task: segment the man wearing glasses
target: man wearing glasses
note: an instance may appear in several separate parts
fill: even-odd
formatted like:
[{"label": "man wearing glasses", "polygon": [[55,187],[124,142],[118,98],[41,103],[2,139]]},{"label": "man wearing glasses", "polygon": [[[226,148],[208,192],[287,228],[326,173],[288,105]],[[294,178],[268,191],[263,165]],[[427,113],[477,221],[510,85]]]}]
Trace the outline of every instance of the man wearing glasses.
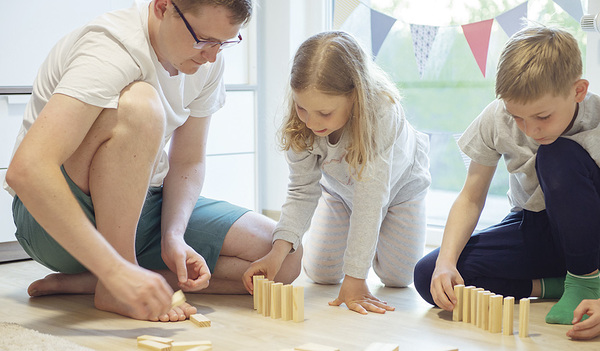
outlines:
[{"label": "man wearing glasses", "polygon": [[[222,50],[241,41],[240,28],[251,18],[252,0],[154,0],[150,2],[140,0],[131,8],[106,14],[63,38],[53,49],[39,71],[6,179],[14,198],[13,208],[18,240],[32,258],[57,272],[31,284],[28,290],[31,297],[59,293],[95,293],[96,308],[143,320],[180,321],[197,311],[188,304],[170,309],[173,288],[214,293],[244,293],[241,276],[251,262],[263,256],[270,250],[273,222],[262,216],[230,204],[199,197],[204,177],[206,139],[211,115],[224,105],[225,97]],[[299,274],[300,252],[285,261],[277,280],[290,282]],[[170,140],[168,153],[162,150]]]}]

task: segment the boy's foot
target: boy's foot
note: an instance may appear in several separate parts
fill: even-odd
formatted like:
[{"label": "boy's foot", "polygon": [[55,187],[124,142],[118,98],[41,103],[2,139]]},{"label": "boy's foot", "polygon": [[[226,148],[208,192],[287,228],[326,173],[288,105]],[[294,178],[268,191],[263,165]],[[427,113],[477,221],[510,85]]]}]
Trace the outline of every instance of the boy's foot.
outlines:
[{"label": "boy's foot", "polygon": [[[585,299],[596,299],[600,298],[600,277],[598,273],[588,276],[580,276],[574,275],[568,272],[565,281],[565,289],[563,294],[559,301],[552,307],[546,318],[546,323],[553,324],[557,324],[572,325],[573,313],[576,307]],[[588,317],[585,315],[584,319]]]},{"label": "boy's foot", "polygon": [[84,272],[82,273],[75,274],[53,273],[48,275],[44,278],[33,282],[27,289],[28,294],[33,297],[58,294],[93,294],[95,290],[97,282],[97,278],[89,272]]}]

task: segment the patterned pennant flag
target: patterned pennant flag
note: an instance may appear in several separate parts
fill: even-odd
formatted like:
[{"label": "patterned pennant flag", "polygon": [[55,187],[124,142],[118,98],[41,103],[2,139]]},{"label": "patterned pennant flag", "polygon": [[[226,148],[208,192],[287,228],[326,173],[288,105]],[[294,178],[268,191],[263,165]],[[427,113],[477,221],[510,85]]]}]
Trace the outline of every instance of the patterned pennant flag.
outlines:
[{"label": "patterned pennant flag", "polygon": [[562,8],[577,21],[579,22],[580,20],[583,16],[583,10],[582,5],[580,0],[554,0],[554,2],[560,6]]},{"label": "patterned pennant flag", "polygon": [[371,44],[373,56],[376,57],[384,41],[392,27],[396,21],[396,19],[375,10],[371,9]]},{"label": "patterned pennant flag", "polygon": [[350,15],[356,8],[360,4],[360,0],[334,0],[334,8],[333,29],[339,29]]},{"label": "patterned pennant flag", "polygon": [[507,35],[510,37],[524,27],[525,23],[524,24],[523,18],[527,18],[528,14],[528,1],[518,6],[501,14],[495,18],[496,20]]},{"label": "patterned pennant flag", "polygon": [[470,24],[462,25],[463,32],[478,65],[484,77],[485,77],[486,65],[490,38],[493,19],[490,19]]},{"label": "patterned pennant flag", "polygon": [[438,33],[439,27],[435,26],[422,25],[410,24],[411,33],[412,37],[415,56],[420,76],[422,78],[426,64],[427,64],[432,47]]}]

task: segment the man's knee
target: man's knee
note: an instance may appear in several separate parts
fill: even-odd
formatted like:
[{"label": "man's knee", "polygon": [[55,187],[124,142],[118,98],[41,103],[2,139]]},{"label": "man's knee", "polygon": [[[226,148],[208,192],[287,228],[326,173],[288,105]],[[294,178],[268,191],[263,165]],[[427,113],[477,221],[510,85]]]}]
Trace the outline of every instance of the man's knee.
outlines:
[{"label": "man's knee", "polygon": [[124,89],[121,93],[117,110],[120,122],[140,137],[159,138],[161,141],[164,134],[166,119],[165,110],[158,93],[153,86],[145,82],[138,81],[132,83]]},{"label": "man's knee", "polygon": [[433,271],[435,267],[435,263],[437,258],[437,253],[432,252],[424,257],[419,261],[417,263],[414,270],[414,284],[415,288],[422,298],[430,304],[435,305],[435,304],[431,295],[431,282]]}]

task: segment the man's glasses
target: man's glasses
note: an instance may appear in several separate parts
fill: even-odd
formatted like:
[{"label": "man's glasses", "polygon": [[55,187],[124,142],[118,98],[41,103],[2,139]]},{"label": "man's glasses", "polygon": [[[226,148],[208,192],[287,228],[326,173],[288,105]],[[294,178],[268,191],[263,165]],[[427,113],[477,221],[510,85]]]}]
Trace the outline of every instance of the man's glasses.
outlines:
[{"label": "man's glasses", "polygon": [[242,40],[241,34],[238,34],[237,39],[239,40],[233,40],[221,42],[218,42],[198,39],[190,24],[186,19],[183,14],[177,6],[171,1],[175,9],[183,21],[187,28],[190,33],[193,37],[196,42],[193,47],[196,49],[213,48],[219,45],[219,50],[220,50],[239,44]]}]

